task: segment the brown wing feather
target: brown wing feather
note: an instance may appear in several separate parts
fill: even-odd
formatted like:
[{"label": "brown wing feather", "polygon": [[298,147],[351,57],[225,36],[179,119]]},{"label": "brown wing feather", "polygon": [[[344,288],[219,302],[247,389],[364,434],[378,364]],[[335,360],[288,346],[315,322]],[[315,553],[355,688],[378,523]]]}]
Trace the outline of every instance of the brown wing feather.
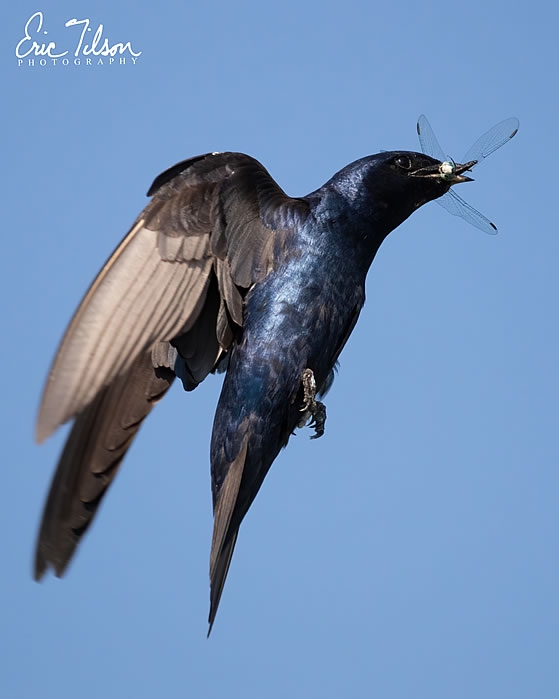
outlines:
[{"label": "brown wing feather", "polygon": [[140,356],[128,370],[114,381],[111,386],[102,390],[76,420],[66,443],[55,473],[43,513],[35,560],[35,578],[40,579],[48,567],[51,566],[59,577],[63,574],[82,536],[90,524],[104,495],[115,476],[122,460],[142,422],[153,406],[167,391],[174,377],[170,370],[162,368],[155,371],[149,353]]},{"label": "brown wing feather", "polygon": [[42,399],[37,425],[37,440],[41,441],[52,433],[58,426],[77,414],[90,403],[98,392],[120,374],[127,371],[138,355],[148,350],[158,341],[171,339],[196,318],[202,307],[212,267],[212,259],[208,256],[204,259],[174,264],[161,259],[156,246],[156,237],[145,225],[144,219],[140,219],[106,264],[81,303],[66,332],[51,368]]}]

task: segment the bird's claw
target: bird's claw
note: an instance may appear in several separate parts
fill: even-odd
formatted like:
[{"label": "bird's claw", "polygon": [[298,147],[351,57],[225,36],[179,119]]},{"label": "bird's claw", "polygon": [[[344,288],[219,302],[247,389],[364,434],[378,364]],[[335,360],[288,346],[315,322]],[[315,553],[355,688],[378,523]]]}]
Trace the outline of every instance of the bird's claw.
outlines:
[{"label": "bird's claw", "polygon": [[326,419],[326,410],[325,405],[321,402],[316,400],[316,383],[312,369],[307,368],[302,373],[301,379],[303,388],[303,397],[304,403],[301,409],[303,416],[298,426],[303,427],[311,417],[309,426],[315,430],[315,434],[310,439],[316,439],[320,437],[324,434],[324,427]]},{"label": "bird's claw", "polygon": [[324,427],[326,419],[326,409],[324,404],[319,401],[315,401],[314,411],[311,422],[309,423],[309,427],[314,428],[315,434],[310,437],[312,439],[316,439],[320,437],[324,434]]}]

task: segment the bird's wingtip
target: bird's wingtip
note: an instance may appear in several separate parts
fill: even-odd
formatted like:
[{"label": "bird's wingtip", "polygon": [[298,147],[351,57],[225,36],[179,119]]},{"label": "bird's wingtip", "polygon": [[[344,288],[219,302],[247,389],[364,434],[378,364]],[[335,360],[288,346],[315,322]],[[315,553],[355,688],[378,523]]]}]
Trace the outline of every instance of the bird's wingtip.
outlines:
[{"label": "bird's wingtip", "polygon": [[47,424],[44,418],[40,413],[36,421],[35,431],[35,441],[38,445],[42,443],[56,430]]},{"label": "bird's wingtip", "polygon": [[69,416],[63,414],[57,407],[51,396],[45,391],[41,401],[36,421],[35,430],[35,440],[37,444],[40,444],[50,437],[57,429],[69,419]]},{"label": "bird's wingtip", "polygon": [[33,568],[33,580],[40,583],[44,576],[48,566],[46,561],[42,554],[42,553],[39,549],[36,551],[35,558]]}]

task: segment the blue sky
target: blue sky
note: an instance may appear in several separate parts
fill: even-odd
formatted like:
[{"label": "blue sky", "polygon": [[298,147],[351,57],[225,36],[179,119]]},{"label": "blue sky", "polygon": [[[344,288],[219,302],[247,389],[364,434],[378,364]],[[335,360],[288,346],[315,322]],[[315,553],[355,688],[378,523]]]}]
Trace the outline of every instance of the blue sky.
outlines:
[{"label": "blue sky", "polygon": [[[3,503],[0,516],[3,551],[0,693],[15,698],[222,697],[260,698],[361,696],[442,699],[555,699],[559,694],[557,666],[558,590],[557,301],[557,184],[556,4],[535,1],[516,11],[509,2],[343,2],[225,3],[65,2],[9,5],[3,25],[4,270],[1,277],[5,334],[2,346]],[[301,430],[278,458],[243,525],[212,638],[206,641],[211,510],[208,449],[212,421],[221,381],[213,377],[188,396],[177,385],[146,422],[65,580],[31,581],[31,558],[40,512],[66,428],[39,448],[31,438],[40,392],[57,343],[84,290],[144,204],[151,180],[178,160],[211,150],[241,150],[260,159],[289,195],[312,191],[346,163],[382,149],[418,149],[414,121],[424,111],[445,149],[458,159],[483,131],[508,115],[520,118],[519,136],[475,171],[476,183],[462,186],[460,193],[498,225],[499,236],[486,236],[432,203],[418,211],[383,243],[368,278],[366,307],[341,359],[341,369],[328,399],[326,437],[311,442]],[[87,18],[113,42],[129,40],[140,55],[136,65],[18,66],[15,49],[28,18],[39,9],[57,49],[73,50],[78,32],[65,21]]]}]

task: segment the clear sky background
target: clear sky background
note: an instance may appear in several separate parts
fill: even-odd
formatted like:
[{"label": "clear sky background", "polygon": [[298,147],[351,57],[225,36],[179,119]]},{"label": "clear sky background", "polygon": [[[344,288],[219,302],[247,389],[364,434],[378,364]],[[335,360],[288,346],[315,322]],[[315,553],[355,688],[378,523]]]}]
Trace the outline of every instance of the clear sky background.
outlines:
[{"label": "clear sky background", "polygon": [[[9,3],[2,26],[3,240],[2,444],[0,695],[6,699],[252,698],[375,697],[386,699],[555,699],[559,696],[558,437],[557,319],[559,238],[557,227],[557,3],[463,2],[77,2]],[[176,386],[145,423],[65,580],[31,581],[32,554],[41,508],[67,429],[61,430],[41,448],[32,443],[38,399],[55,349],[82,293],[143,206],[151,180],[172,163],[211,150],[240,150],[260,159],[289,195],[305,195],[353,159],[384,149],[418,149],[415,121],[426,112],[445,150],[459,159],[480,133],[507,116],[520,118],[519,136],[475,171],[476,182],[458,191],[499,226],[499,236],[487,236],[432,203],[417,212],[385,241],[368,275],[366,308],[341,358],[341,369],[328,399],[326,436],[311,443],[309,430],[300,431],[277,460],[243,525],[212,637],[207,641],[209,551],[212,525],[208,455],[211,425],[222,379],[212,376],[191,395]],[[14,51],[29,16],[39,9],[58,48],[73,48],[78,30],[63,28],[69,18],[89,18],[112,42],[129,40],[140,55],[136,65],[18,67]]]}]

